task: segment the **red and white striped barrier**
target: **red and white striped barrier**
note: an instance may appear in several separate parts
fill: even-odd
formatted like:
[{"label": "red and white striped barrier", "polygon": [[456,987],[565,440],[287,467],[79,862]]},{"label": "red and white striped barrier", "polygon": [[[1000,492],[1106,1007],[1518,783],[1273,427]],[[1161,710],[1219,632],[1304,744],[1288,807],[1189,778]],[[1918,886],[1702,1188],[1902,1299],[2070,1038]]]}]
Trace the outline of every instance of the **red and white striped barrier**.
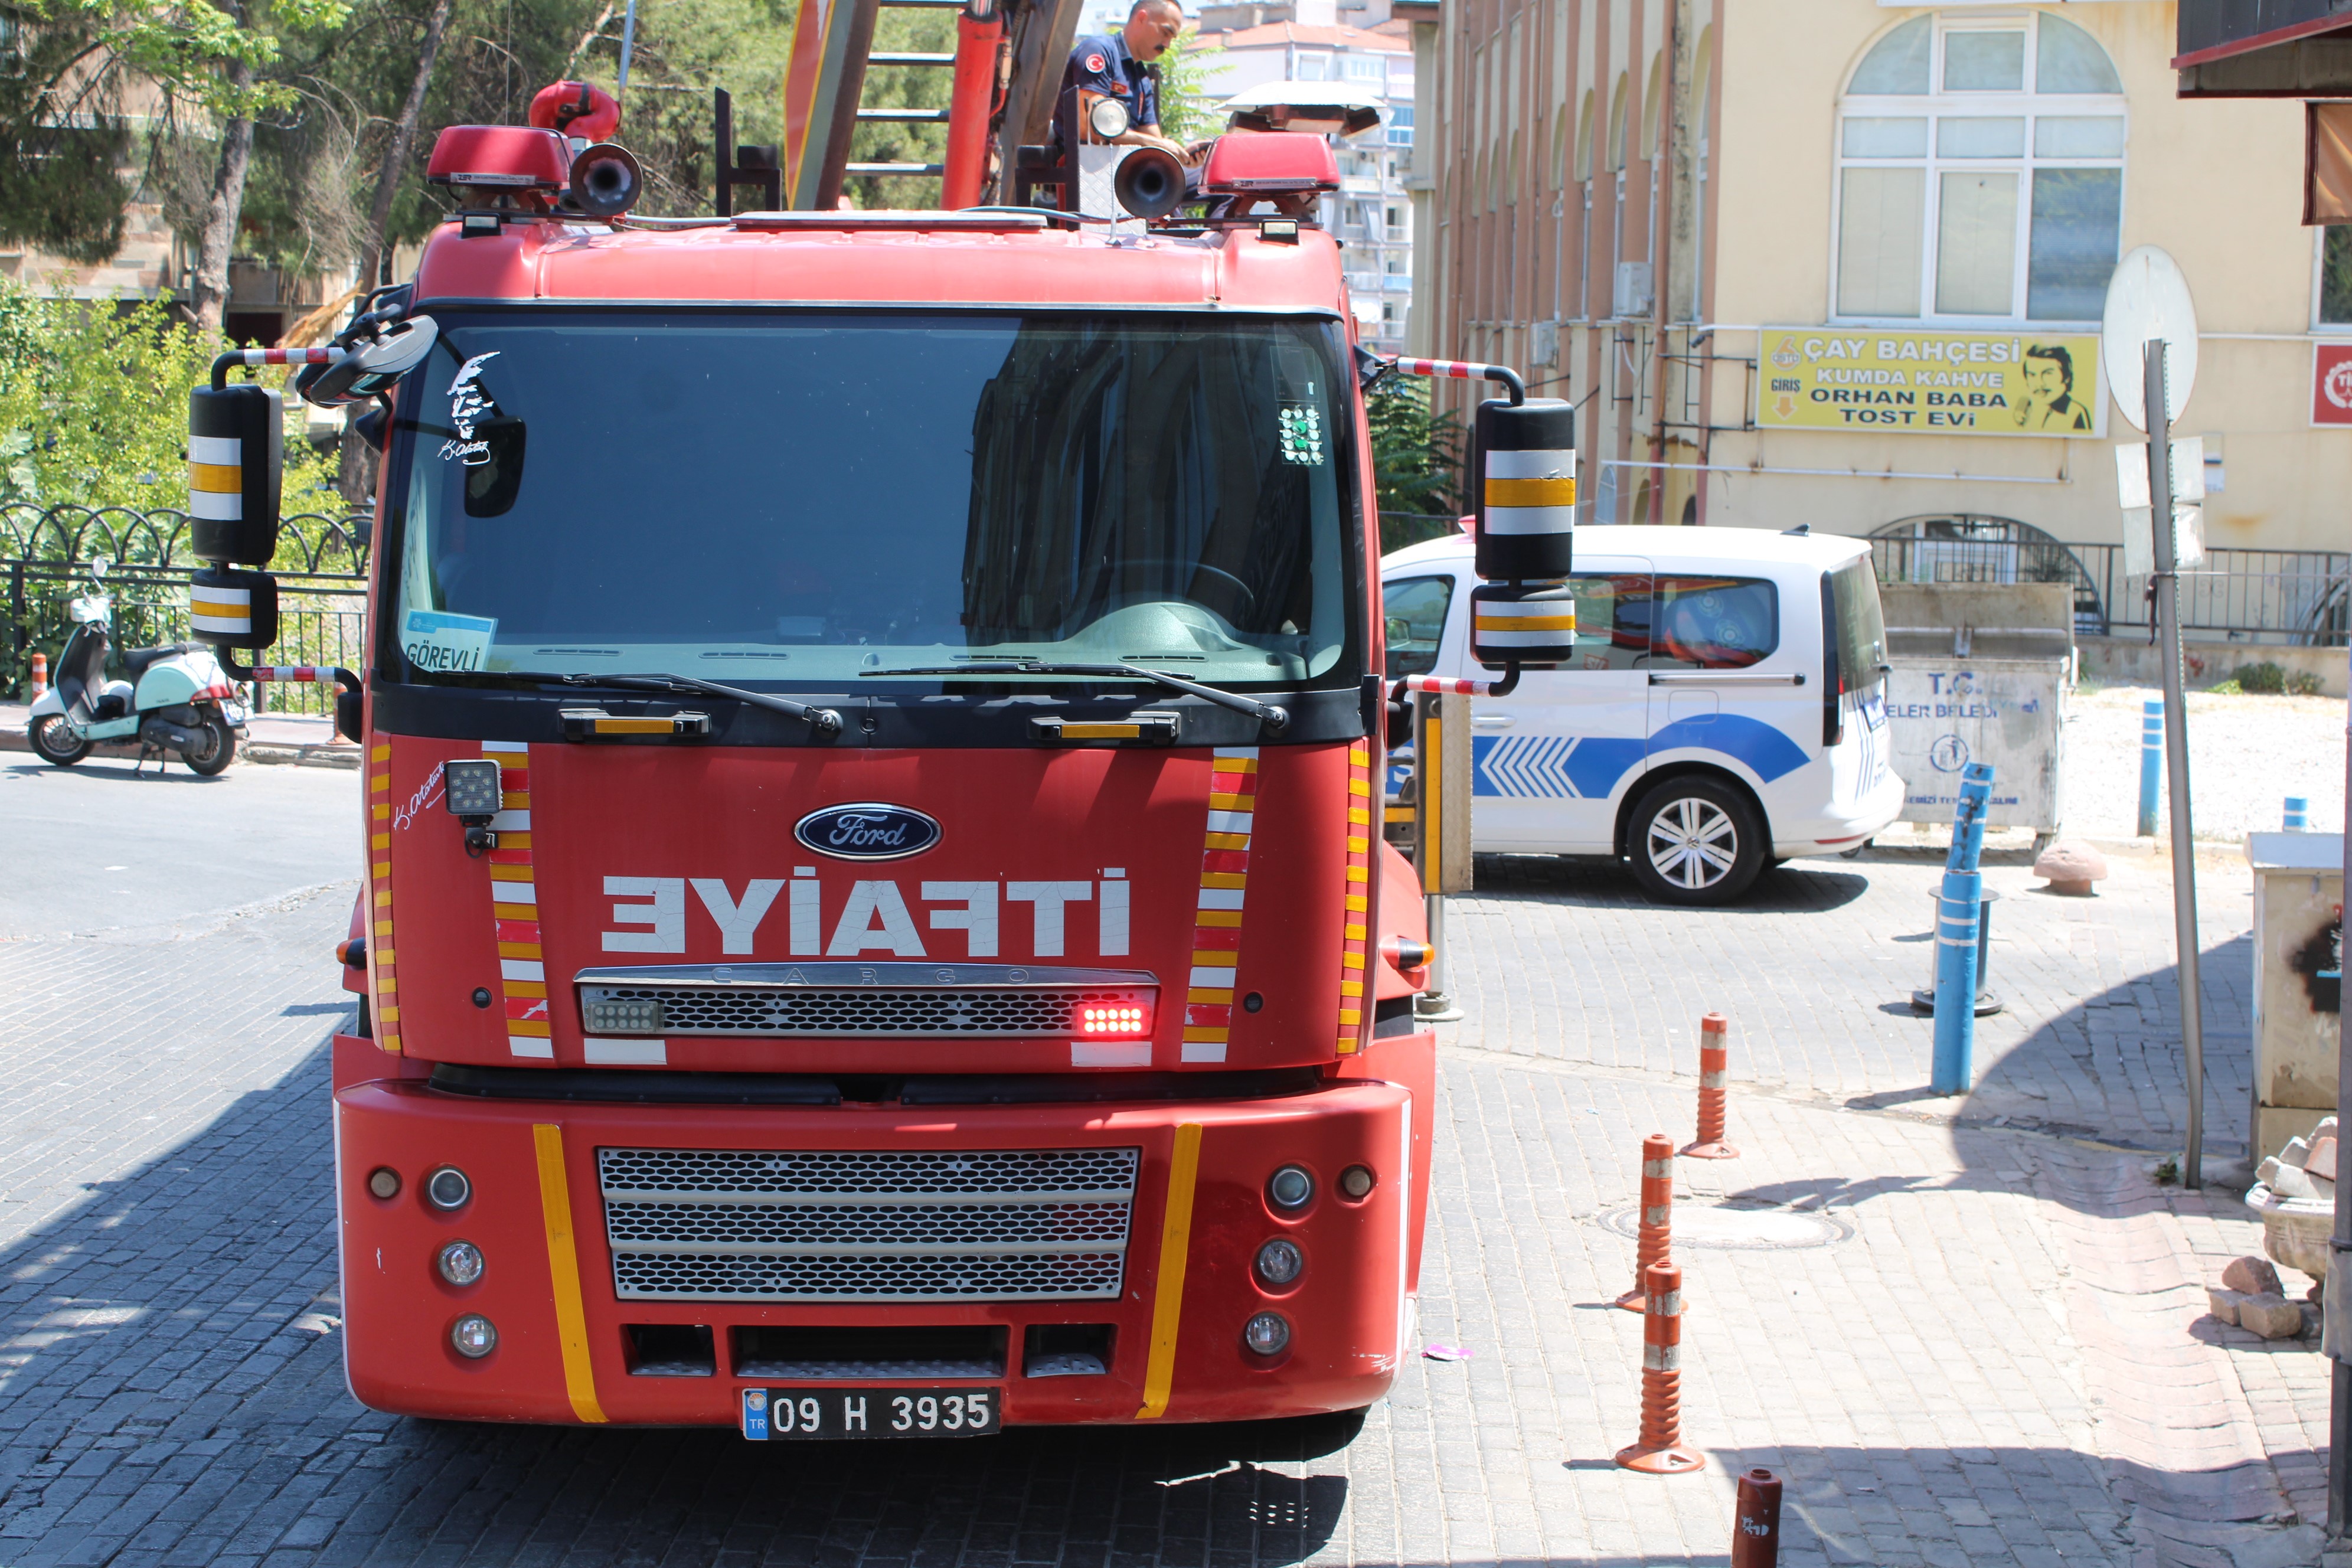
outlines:
[{"label": "red and white striped barrier", "polygon": [[332,347],[313,348],[250,348],[228,351],[216,361],[233,366],[257,367],[270,365],[296,365],[330,363],[341,355],[342,351]]},{"label": "red and white striped barrier", "polygon": [[1414,693],[1477,696],[1490,695],[1496,683],[1491,681],[1425,675],[1408,675],[1399,680],[1392,693],[1392,699],[1401,699],[1404,694]]},{"label": "red and white striped barrier", "polygon": [[332,667],[267,667],[256,666],[246,678],[257,681],[321,683],[333,684],[342,672]]},{"label": "red and white striped barrier", "polygon": [[1500,379],[1512,374],[1506,367],[1478,363],[1400,358],[1392,362],[1395,370],[1402,374],[1463,379]]}]

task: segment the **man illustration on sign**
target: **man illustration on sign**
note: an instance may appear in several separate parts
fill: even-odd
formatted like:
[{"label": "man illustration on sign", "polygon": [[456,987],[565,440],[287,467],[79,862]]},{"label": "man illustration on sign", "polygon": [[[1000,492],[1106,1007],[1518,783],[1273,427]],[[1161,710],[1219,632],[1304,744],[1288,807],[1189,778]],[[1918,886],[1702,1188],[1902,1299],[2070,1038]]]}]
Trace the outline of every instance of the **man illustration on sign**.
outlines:
[{"label": "man illustration on sign", "polygon": [[2032,432],[2091,432],[2094,423],[2090,407],[2073,398],[2074,374],[2071,353],[2063,346],[2033,344],[2026,348],[2021,367],[2023,392],[2012,407],[2012,416],[2019,428]]}]

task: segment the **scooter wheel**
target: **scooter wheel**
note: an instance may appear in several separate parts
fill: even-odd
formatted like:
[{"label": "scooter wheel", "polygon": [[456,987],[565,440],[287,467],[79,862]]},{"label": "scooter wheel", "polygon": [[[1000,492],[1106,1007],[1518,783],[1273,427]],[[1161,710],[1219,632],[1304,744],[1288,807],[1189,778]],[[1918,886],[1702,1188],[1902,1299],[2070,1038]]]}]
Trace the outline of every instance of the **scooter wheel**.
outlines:
[{"label": "scooter wheel", "polygon": [[36,721],[31,729],[29,742],[35,752],[47,762],[58,766],[71,766],[84,759],[91,751],[91,743],[87,738],[77,735],[58,714],[47,714]]},{"label": "scooter wheel", "polygon": [[182,752],[183,760],[192,771],[202,776],[215,776],[228,766],[235,754],[235,734],[225,717],[217,713],[208,713],[204,720],[205,743]]}]

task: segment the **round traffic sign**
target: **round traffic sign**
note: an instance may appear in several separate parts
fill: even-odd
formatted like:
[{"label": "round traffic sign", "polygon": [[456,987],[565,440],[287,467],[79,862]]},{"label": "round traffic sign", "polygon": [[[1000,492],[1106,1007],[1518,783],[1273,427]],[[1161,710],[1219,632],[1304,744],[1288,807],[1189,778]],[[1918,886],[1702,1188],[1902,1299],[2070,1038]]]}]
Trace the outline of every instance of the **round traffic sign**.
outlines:
[{"label": "round traffic sign", "polygon": [[2137,428],[2146,431],[2145,344],[2153,338],[2166,341],[2166,417],[2177,421],[2189,397],[2199,363],[2196,313],[2186,279],[2175,260],[2161,247],[2144,244],[2124,256],[2112,274],[2105,298],[2101,348],[2106,383],[2121,413]]}]

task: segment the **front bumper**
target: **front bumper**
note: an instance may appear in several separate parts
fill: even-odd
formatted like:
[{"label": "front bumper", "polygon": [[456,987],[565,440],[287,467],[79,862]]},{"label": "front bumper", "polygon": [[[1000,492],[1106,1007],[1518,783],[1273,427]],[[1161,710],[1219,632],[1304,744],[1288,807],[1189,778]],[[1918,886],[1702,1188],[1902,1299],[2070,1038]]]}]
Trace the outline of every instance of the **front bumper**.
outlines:
[{"label": "front bumper", "polygon": [[[924,1386],[998,1386],[1006,1425],[1263,1418],[1361,1407],[1387,1392],[1402,1353],[1414,1189],[1412,1094],[1389,1081],[1338,1081],[1307,1095],[1237,1101],[932,1107],[652,1105],[486,1100],[439,1092],[415,1078],[372,1076],[391,1061],[362,1039],[339,1037],[335,1121],[347,1369],[354,1395],[373,1409],[431,1417],[539,1422],[736,1426],[744,1387],[791,1387],[802,1379],[738,1373],[738,1330],[998,1325],[1009,1350],[1002,1377],[922,1379]],[[1122,1277],[1116,1300],[815,1301],[620,1300],[593,1151],[598,1147],[756,1151],[1141,1149]],[[1099,1375],[1024,1376],[1024,1339],[1032,1325],[1107,1325],[1110,1350]],[[633,1370],[631,1325],[706,1326],[715,1353],[709,1376],[647,1375]],[[1317,1177],[1317,1196],[1297,1217],[1277,1215],[1265,1197],[1266,1178],[1282,1163],[1300,1163]],[[1276,1235],[1297,1242],[1307,1260],[1289,1287],[1265,1286],[1252,1268],[1258,1247]],[[488,1262],[478,1283],[454,1288],[435,1271],[437,1249],[457,1237],[475,1243]],[[1243,1323],[1266,1309],[1285,1314],[1294,1331],[1284,1354],[1260,1358],[1242,1344]],[[466,1172],[474,1196],[453,1215],[423,1201],[424,1177],[445,1163]],[[497,1324],[497,1349],[471,1361],[451,1348],[450,1326],[469,1312]],[[1171,1181],[1181,1189],[1179,1149],[1198,1139],[1189,1215],[1170,1222]],[[1335,1178],[1355,1163],[1371,1167],[1378,1182],[1360,1203],[1343,1199]],[[402,1177],[394,1199],[372,1196],[368,1176],[382,1166]]]}]

